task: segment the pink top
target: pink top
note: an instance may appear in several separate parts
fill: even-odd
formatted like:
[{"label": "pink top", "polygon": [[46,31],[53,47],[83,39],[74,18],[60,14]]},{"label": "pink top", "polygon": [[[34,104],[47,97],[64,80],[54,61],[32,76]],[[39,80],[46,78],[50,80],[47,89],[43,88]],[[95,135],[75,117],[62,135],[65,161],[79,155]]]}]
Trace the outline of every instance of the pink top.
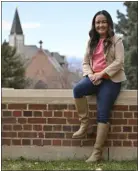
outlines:
[{"label": "pink top", "polygon": [[92,57],[93,64],[92,68],[94,72],[99,72],[106,68],[106,62],[104,56],[103,43],[104,39],[100,39],[96,48]]},{"label": "pink top", "polygon": [[[92,69],[94,73],[96,72],[100,72],[106,68],[107,67],[106,62],[104,56],[104,50],[103,43],[104,39],[100,39],[96,48],[92,57]],[[106,73],[103,77],[103,78],[108,79],[109,77]]]}]

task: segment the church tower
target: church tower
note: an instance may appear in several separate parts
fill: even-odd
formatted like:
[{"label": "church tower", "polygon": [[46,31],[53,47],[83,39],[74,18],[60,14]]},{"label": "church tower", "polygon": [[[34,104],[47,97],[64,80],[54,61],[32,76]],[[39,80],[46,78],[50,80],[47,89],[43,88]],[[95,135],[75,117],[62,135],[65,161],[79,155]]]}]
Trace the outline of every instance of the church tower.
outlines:
[{"label": "church tower", "polygon": [[13,21],[12,26],[9,37],[9,45],[12,46],[16,47],[17,48],[17,52],[20,52],[21,50],[24,46],[24,37],[20,21],[17,8],[16,9]]}]

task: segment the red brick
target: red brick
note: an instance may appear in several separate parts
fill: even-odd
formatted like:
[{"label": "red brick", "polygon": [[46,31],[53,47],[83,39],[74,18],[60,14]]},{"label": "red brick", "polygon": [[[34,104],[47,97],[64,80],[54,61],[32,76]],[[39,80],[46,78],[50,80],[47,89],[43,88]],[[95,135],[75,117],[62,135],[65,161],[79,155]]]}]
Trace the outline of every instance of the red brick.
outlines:
[{"label": "red brick", "polygon": [[26,117],[32,117],[32,111],[23,111],[23,116]]},{"label": "red brick", "polygon": [[132,134],[128,134],[128,139],[137,139],[137,134],[135,133],[130,133]]},{"label": "red brick", "polygon": [[29,139],[22,139],[22,145],[31,145],[31,140]]},{"label": "red brick", "polygon": [[78,112],[75,112],[74,110],[74,118],[78,118],[79,116],[78,117]]},{"label": "red brick", "polygon": [[61,146],[61,140],[53,140],[53,145],[56,146]]},{"label": "red brick", "polygon": [[135,119],[129,119],[128,122],[129,125],[137,125],[137,120]]},{"label": "red brick", "polygon": [[44,138],[45,134],[44,136],[45,133],[43,132],[39,132],[38,134],[38,138]]},{"label": "red brick", "polygon": [[29,104],[29,110],[46,110],[46,105],[44,104]]},{"label": "red brick", "polygon": [[69,112],[71,110],[76,110],[76,108],[74,104],[69,104],[68,107]]},{"label": "red brick", "polygon": [[71,119],[67,119],[67,123],[70,124],[80,124],[80,121],[77,119],[73,119],[75,118]]},{"label": "red brick", "polygon": [[13,130],[18,131],[18,130],[22,130],[22,125],[13,125]]},{"label": "red brick", "polygon": [[123,132],[132,132],[132,126],[123,126]]},{"label": "red brick", "polygon": [[73,126],[75,125],[72,126],[73,132],[74,132],[79,130],[80,126],[78,125]]},{"label": "red brick", "polygon": [[115,134],[109,133],[108,138],[109,139],[117,139],[117,134]]},{"label": "red brick", "polygon": [[104,146],[107,147],[111,147],[112,145],[112,141],[108,140],[106,141],[105,142]]},{"label": "red brick", "polygon": [[114,134],[110,133],[109,132],[108,139],[116,139],[114,140],[119,139],[126,139],[127,138],[127,134],[120,134],[122,133],[118,134],[120,133],[116,134],[118,133]]},{"label": "red brick", "polygon": [[113,116],[112,114],[113,118],[123,118],[123,113],[121,112],[113,112]]},{"label": "red brick", "polygon": [[52,117],[52,111],[44,111],[44,113],[43,111],[44,115],[43,113],[44,117]]},{"label": "red brick", "polygon": [[128,111],[128,105],[114,105],[113,107],[113,111]]},{"label": "red brick", "polygon": [[113,132],[121,132],[121,127],[119,126],[113,126],[111,127],[112,131]]},{"label": "red brick", "polygon": [[95,118],[96,117],[98,116],[98,112],[96,111],[97,112],[93,112]]},{"label": "red brick", "polygon": [[35,132],[18,132],[18,137],[23,138],[31,138],[29,139],[33,138],[36,138],[37,137],[37,133]]},{"label": "red brick", "polygon": [[62,111],[54,111],[54,117],[62,117]]},{"label": "red brick", "polygon": [[116,135],[118,136],[118,139],[127,139],[127,134],[126,133],[124,134],[120,134]]},{"label": "red brick", "polygon": [[28,123],[35,124],[41,124],[46,123],[46,118],[28,118]]},{"label": "red brick", "polygon": [[67,139],[72,139],[72,133],[66,133],[65,136]]},{"label": "red brick", "polygon": [[118,147],[122,146],[122,141],[118,140],[114,140],[113,142],[113,146],[120,146]]},{"label": "red brick", "polygon": [[42,131],[42,125],[33,125],[33,130],[38,131]]},{"label": "red brick", "polygon": [[35,117],[42,117],[42,112],[40,111],[33,111],[34,118]]},{"label": "red brick", "polygon": [[53,125],[53,131],[61,131],[61,125]]},{"label": "red brick", "polygon": [[133,132],[138,132],[138,126],[133,126]]},{"label": "red brick", "polygon": [[97,105],[93,104],[90,104],[89,106],[89,110],[97,110]]},{"label": "red brick", "polygon": [[2,137],[2,142],[1,143],[2,145],[6,145],[10,146],[11,144],[11,140],[9,139],[3,139]]},{"label": "red brick", "polygon": [[12,139],[12,145],[21,145],[21,139]]},{"label": "red brick", "polygon": [[95,118],[96,114],[95,116],[95,112],[89,112],[89,118]]},{"label": "red brick", "polygon": [[133,113],[131,112],[124,112],[124,118],[133,118]]},{"label": "red brick", "polygon": [[73,112],[69,111],[64,111],[64,117],[70,118],[73,117]]},{"label": "red brick", "polygon": [[51,140],[43,140],[43,145],[51,145]]},{"label": "red brick", "polygon": [[96,133],[95,129],[94,128],[96,127],[92,126],[90,127],[89,125],[87,132],[88,135],[91,135]]},{"label": "red brick", "polygon": [[7,104],[1,104],[1,109],[7,109]]},{"label": "red brick", "polygon": [[81,140],[72,140],[72,146],[83,146],[81,144]]},{"label": "red brick", "polygon": [[64,138],[64,133],[45,133],[45,138]]},{"label": "red brick", "polygon": [[23,124],[27,123],[27,118],[18,118],[18,123]]},{"label": "red brick", "polygon": [[133,145],[134,147],[138,147],[138,141],[133,141]]},{"label": "red brick", "polygon": [[130,141],[123,141],[123,146],[126,146],[124,147],[128,146],[132,146],[132,142]]},{"label": "red brick", "polygon": [[[92,130],[95,134],[97,131],[97,125],[93,125],[92,128]],[[112,127],[109,127],[109,131],[111,128]]]},{"label": "red brick", "polygon": [[63,140],[63,141],[62,145],[65,146],[71,146],[71,140]]},{"label": "red brick", "polygon": [[94,133],[90,134],[87,134],[87,139],[91,139],[95,140],[96,138],[96,134]]},{"label": "red brick", "polygon": [[2,118],[2,124],[4,124],[8,123],[9,124],[16,123],[16,118],[9,117],[7,118]]},{"label": "red brick", "polygon": [[126,125],[127,123],[127,119],[111,119],[112,126],[113,125]]},{"label": "red brick", "polygon": [[27,109],[27,104],[8,104],[8,109]]},{"label": "red brick", "polygon": [[52,126],[48,125],[44,125],[43,127],[43,131],[52,131]]},{"label": "red brick", "polygon": [[96,124],[96,119],[90,119],[89,121],[91,125]]},{"label": "red brick", "polygon": [[49,104],[48,106],[48,110],[62,110],[66,109],[67,111],[67,104]]},{"label": "red brick", "polygon": [[11,117],[12,116],[12,112],[10,111],[3,111],[2,114],[3,112],[3,117]]},{"label": "red brick", "polygon": [[32,125],[23,125],[23,130],[32,130]]},{"label": "red brick", "polygon": [[40,139],[33,139],[33,145],[40,146],[42,146],[42,140]]},{"label": "red brick", "polygon": [[66,119],[62,118],[48,118],[48,124],[66,124]]},{"label": "red brick", "polygon": [[137,111],[138,107],[137,105],[130,105],[129,108],[130,111]]},{"label": "red brick", "polygon": [[71,126],[63,125],[63,131],[70,132],[71,132]]},{"label": "red brick", "polygon": [[94,141],[92,140],[83,140],[82,142],[82,146],[93,146],[94,145]]},{"label": "red brick", "polygon": [[15,132],[2,132],[2,137],[17,137],[17,133]]},{"label": "red brick", "polygon": [[10,130],[11,132],[12,128],[12,125],[3,125],[3,130]]},{"label": "red brick", "polygon": [[138,120],[138,112],[134,112],[134,118],[137,118]]},{"label": "red brick", "polygon": [[18,117],[22,116],[22,111],[13,111],[13,115],[14,117]]}]

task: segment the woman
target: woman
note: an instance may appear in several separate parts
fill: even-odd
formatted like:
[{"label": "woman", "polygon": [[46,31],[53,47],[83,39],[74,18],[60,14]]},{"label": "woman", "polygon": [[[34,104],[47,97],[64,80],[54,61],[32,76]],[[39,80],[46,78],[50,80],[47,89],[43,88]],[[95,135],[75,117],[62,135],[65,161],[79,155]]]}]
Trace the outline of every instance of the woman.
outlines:
[{"label": "woman", "polygon": [[121,86],[121,82],[127,80],[124,71],[124,49],[123,44],[121,38],[114,34],[113,27],[113,23],[112,19],[110,15],[107,11],[103,10],[96,13],[93,19],[92,23],[92,27],[89,33],[90,38],[88,42],[88,46],[84,57],[83,66],[83,79],[74,87],[73,92],[76,106],[81,124],[79,130],[73,134],[73,138],[80,138],[85,136],[88,129],[89,123],[88,108],[86,96],[96,94],[97,100],[97,132],[96,141],[94,145],[94,149],[92,154],[86,162],[93,162],[101,160],[104,142],[106,141],[109,129],[109,124],[110,112],[112,107],[120,92]]}]

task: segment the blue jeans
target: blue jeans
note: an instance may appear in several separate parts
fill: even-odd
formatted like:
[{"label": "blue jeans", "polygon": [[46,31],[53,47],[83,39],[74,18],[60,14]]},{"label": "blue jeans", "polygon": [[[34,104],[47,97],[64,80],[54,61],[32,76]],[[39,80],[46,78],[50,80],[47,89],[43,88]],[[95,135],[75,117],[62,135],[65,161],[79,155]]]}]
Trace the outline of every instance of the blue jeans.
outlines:
[{"label": "blue jeans", "polygon": [[85,77],[77,83],[73,89],[74,98],[81,98],[81,97],[95,94],[97,98],[97,122],[100,122],[105,123],[109,122],[110,114],[110,112],[118,95],[119,95],[121,87],[121,82],[117,83],[114,82],[109,79],[103,79],[102,83],[99,85],[94,85],[91,80],[90,80],[88,76]]}]

